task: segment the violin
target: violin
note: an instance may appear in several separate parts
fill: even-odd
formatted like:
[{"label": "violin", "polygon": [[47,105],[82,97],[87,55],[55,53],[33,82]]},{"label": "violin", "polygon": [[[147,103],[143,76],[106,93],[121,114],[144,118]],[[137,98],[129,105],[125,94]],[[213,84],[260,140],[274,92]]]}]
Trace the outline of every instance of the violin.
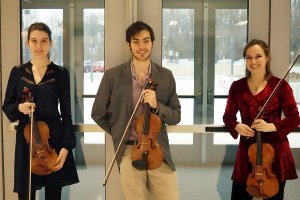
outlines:
[{"label": "violin", "polygon": [[[159,116],[151,112],[150,104],[146,103],[145,102],[144,107],[145,108],[144,113],[137,118],[134,127],[138,137],[137,144],[133,145],[132,156],[132,165],[136,168],[140,170],[150,170],[155,169],[159,167],[163,161],[164,157],[161,147],[157,142],[157,137],[160,131],[162,124],[161,120]],[[151,79],[146,85],[145,88],[154,90],[156,85]]]},{"label": "violin", "polygon": [[[56,163],[58,156],[55,150],[50,146],[48,141],[50,138],[50,133],[48,125],[42,121],[36,121],[33,114],[33,109],[31,109],[30,118],[31,122],[26,125],[24,129],[24,136],[28,144],[30,144],[30,165],[29,169],[31,173],[38,175],[47,175],[54,172],[54,167]],[[33,98],[29,89],[25,87],[23,91],[28,102],[33,103]]]},{"label": "violin", "polygon": [[252,171],[249,175],[247,181],[247,186],[246,191],[252,196],[258,198],[264,198],[262,199],[269,198],[274,196],[278,193],[279,187],[279,183],[275,174],[273,173],[271,165],[274,159],[275,151],[271,144],[267,143],[263,143],[261,137],[261,132],[257,130],[256,135],[256,143],[250,145],[248,152],[249,159],[252,165]]}]

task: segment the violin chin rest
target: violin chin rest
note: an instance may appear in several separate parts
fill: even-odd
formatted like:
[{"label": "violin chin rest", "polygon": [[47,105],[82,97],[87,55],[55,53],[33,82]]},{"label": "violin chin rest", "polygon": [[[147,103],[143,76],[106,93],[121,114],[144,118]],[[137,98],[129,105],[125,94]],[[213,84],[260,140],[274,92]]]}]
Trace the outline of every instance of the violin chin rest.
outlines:
[{"label": "violin chin rest", "polygon": [[260,193],[259,187],[258,187],[254,185],[248,185],[246,189],[249,194],[254,197],[261,198],[267,198],[266,196]]},{"label": "violin chin rest", "polygon": [[31,172],[36,175],[41,175],[39,176],[43,175],[47,175],[52,173],[54,171],[49,169],[48,168],[41,165],[37,165],[39,166],[32,167]]},{"label": "violin chin rest", "polygon": [[132,164],[136,169],[141,170],[147,170],[148,169],[148,165],[147,161],[141,160],[136,160],[132,162]]},{"label": "violin chin rest", "polygon": [[148,170],[148,151],[144,151],[141,156],[141,159],[137,160],[133,160],[132,163],[132,164],[136,169],[141,170]]},{"label": "violin chin rest", "polygon": [[259,196],[259,188],[253,185],[248,185],[246,189],[248,193],[252,196]]}]

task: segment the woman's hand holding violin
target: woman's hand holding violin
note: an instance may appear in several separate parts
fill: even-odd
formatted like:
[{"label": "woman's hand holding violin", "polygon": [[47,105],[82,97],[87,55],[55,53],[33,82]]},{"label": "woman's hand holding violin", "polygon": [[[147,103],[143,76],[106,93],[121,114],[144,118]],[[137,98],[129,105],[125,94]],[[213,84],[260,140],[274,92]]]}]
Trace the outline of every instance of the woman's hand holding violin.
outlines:
[{"label": "woman's hand holding violin", "polygon": [[54,168],[55,172],[56,171],[60,170],[63,166],[65,162],[66,158],[68,154],[68,150],[64,148],[62,148],[59,153],[59,155],[57,159],[57,164]]},{"label": "woman's hand holding violin", "polygon": [[247,137],[253,137],[255,135],[255,131],[248,126],[248,125],[240,123],[238,123],[235,128],[236,131],[241,135]]},{"label": "woman's hand holding violin", "polygon": [[268,123],[262,119],[256,119],[251,126],[251,128],[252,128],[258,131],[265,132],[272,132],[277,131],[277,130],[274,124],[272,123]]},{"label": "woman's hand holding violin", "polygon": [[31,107],[33,110],[32,112],[36,111],[35,110],[35,103],[23,102],[25,103],[20,103],[18,107],[19,111],[26,115],[28,115],[31,111]]}]

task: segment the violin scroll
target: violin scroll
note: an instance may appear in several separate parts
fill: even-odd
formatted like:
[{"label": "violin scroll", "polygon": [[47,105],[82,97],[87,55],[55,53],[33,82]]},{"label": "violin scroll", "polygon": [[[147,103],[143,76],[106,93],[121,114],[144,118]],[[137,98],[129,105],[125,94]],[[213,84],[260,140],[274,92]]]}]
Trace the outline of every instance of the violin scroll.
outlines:
[{"label": "violin scroll", "polygon": [[158,85],[156,82],[151,79],[149,79],[149,80],[145,85],[145,89],[147,89],[156,90],[156,89]]}]

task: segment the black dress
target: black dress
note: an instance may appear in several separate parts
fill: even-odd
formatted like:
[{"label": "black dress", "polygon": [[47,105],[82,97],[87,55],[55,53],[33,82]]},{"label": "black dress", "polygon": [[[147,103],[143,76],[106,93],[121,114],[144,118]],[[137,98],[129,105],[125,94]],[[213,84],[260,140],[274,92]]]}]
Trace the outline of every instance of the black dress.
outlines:
[{"label": "black dress", "polygon": [[13,67],[11,71],[6,91],[4,103],[2,107],[4,112],[11,122],[19,120],[16,133],[15,159],[14,178],[14,192],[23,193],[27,191],[28,186],[28,152],[29,146],[25,140],[23,131],[25,126],[29,123],[29,117],[18,110],[18,105],[24,101],[24,88],[26,87],[31,91],[36,108],[34,114],[36,121],[43,121],[49,126],[50,134],[49,144],[59,153],[61,148],[66,148],[69,152],[65,162],[63,168],[48,175],[40,176],[32,175],[32,189],[41,189],[41,187],[61,187],[79,182],[73,155],[72,150],[76,145],[76,140],[72,125],[71,111],[70,94],[70,80],[68,70],[51,62],[48,66],[45,74],[40,83],[35,83],[32,71],[32,62]]}]

